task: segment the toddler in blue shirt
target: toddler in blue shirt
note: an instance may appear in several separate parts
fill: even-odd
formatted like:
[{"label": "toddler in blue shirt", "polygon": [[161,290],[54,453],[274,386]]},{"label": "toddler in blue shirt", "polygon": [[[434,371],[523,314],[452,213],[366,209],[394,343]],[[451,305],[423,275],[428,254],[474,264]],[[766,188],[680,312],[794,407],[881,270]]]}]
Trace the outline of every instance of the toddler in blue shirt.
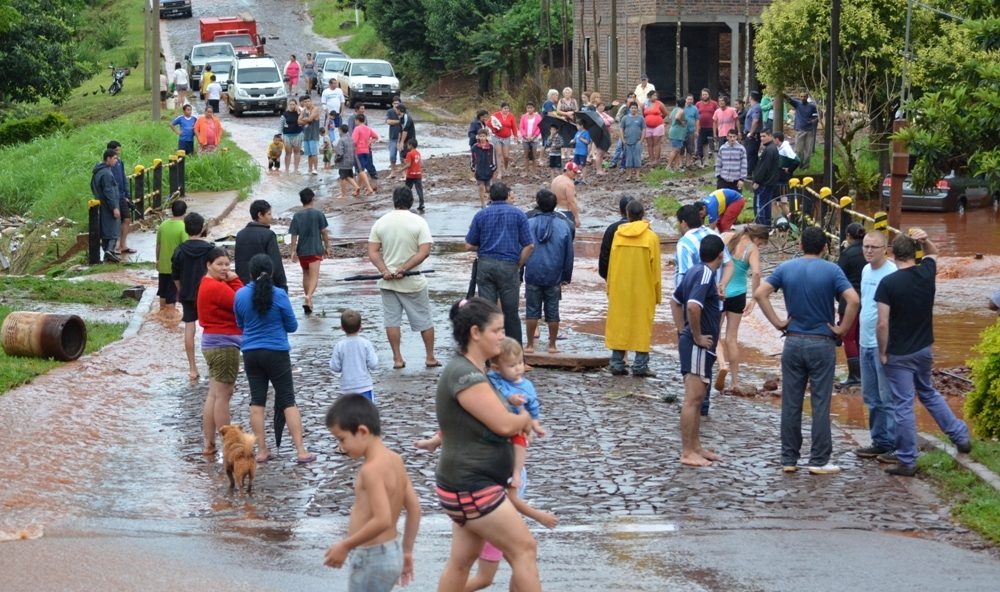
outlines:
[{"label": "toddler in blue shirt", "polygon": [[361,314],[355,310],[347,309],[341,314],[341,327],[346,334],[345,338],[335,344],[329,365],[333,371],[341,374],[340,388],[342,395],[355,394],[362,395],[375,404],[371,371],[377,367],[378,359],[374,346],[369,340],[359,335],[361,327]]}]

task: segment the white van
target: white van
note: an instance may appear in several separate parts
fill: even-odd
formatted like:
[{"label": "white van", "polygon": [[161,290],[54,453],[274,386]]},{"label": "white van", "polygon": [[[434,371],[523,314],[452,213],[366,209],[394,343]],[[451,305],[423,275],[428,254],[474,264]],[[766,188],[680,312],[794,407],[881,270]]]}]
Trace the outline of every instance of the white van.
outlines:
[{"label": "white van", "polygon": [[233,60],[228,87],[225,99],[231,114],[238,116],[248,111],[272,111],[278,115],[286,109],[288,97],[281,72],[275,60],[269,57],[253,57]]}]

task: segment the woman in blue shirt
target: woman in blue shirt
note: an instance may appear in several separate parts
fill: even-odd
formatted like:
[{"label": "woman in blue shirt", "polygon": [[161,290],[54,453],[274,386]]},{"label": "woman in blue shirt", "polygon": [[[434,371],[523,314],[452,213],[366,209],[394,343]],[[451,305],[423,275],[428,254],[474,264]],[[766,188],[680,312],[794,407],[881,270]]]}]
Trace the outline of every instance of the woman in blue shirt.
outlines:
[{"label": "woman in blue shirt", "polygon": [[269,453],[264,435],[264,420],[268,383],[273,384],[275,391],[276,441],[280,440],[280,434],[286,422],[298,453],[296,463],[304,464],[316,461],[316,456],[308,452],[303,444],[301,416],[295,402],[288,334],[296,331],[298,325],[287,293],[273,285],[273,263],[267,254],[257,254],[250,260],[249,270],[252,281],[238,291],[235,296],[234,309],[237,324],[243,331],[242,353],[250,390],[251,424],[258,446],[257,462],[262,463],[275,458],[274,453]]}]

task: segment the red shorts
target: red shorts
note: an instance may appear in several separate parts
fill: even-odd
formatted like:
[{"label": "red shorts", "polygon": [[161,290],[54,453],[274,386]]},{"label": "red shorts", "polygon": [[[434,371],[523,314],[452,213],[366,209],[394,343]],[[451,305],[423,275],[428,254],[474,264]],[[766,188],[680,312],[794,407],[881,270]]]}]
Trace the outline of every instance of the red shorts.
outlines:
[{"label": "red shorts", "polygon": [[745,205],[745,199],[741,199],[727,206],[720,218],[718,224],[718,228],[719,232],[725,232],[731,229],[736,222]]},{"label": "red shorts", "polygon": [[322,255],[310,255],[308,256],[299,256],[299,263],[303,271],[307,271],[309,268],[311,263],[316,262],[322,261],[323,257]]}]

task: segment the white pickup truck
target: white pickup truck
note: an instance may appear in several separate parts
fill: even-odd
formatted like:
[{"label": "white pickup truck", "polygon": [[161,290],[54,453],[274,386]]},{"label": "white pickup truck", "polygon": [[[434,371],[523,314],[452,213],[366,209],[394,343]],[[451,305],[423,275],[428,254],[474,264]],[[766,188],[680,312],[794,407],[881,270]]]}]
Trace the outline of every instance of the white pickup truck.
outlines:
[{"label": "white pickup truck", "polygon": [[390,63],[384,60],[370,59],[351,59],[344,72],[338,76],[341,86],[347,96],[348,104],[352,106],[358,103],[379,103],[387,106],[391,105],[392,97],[399,94],[400,84]]}]

